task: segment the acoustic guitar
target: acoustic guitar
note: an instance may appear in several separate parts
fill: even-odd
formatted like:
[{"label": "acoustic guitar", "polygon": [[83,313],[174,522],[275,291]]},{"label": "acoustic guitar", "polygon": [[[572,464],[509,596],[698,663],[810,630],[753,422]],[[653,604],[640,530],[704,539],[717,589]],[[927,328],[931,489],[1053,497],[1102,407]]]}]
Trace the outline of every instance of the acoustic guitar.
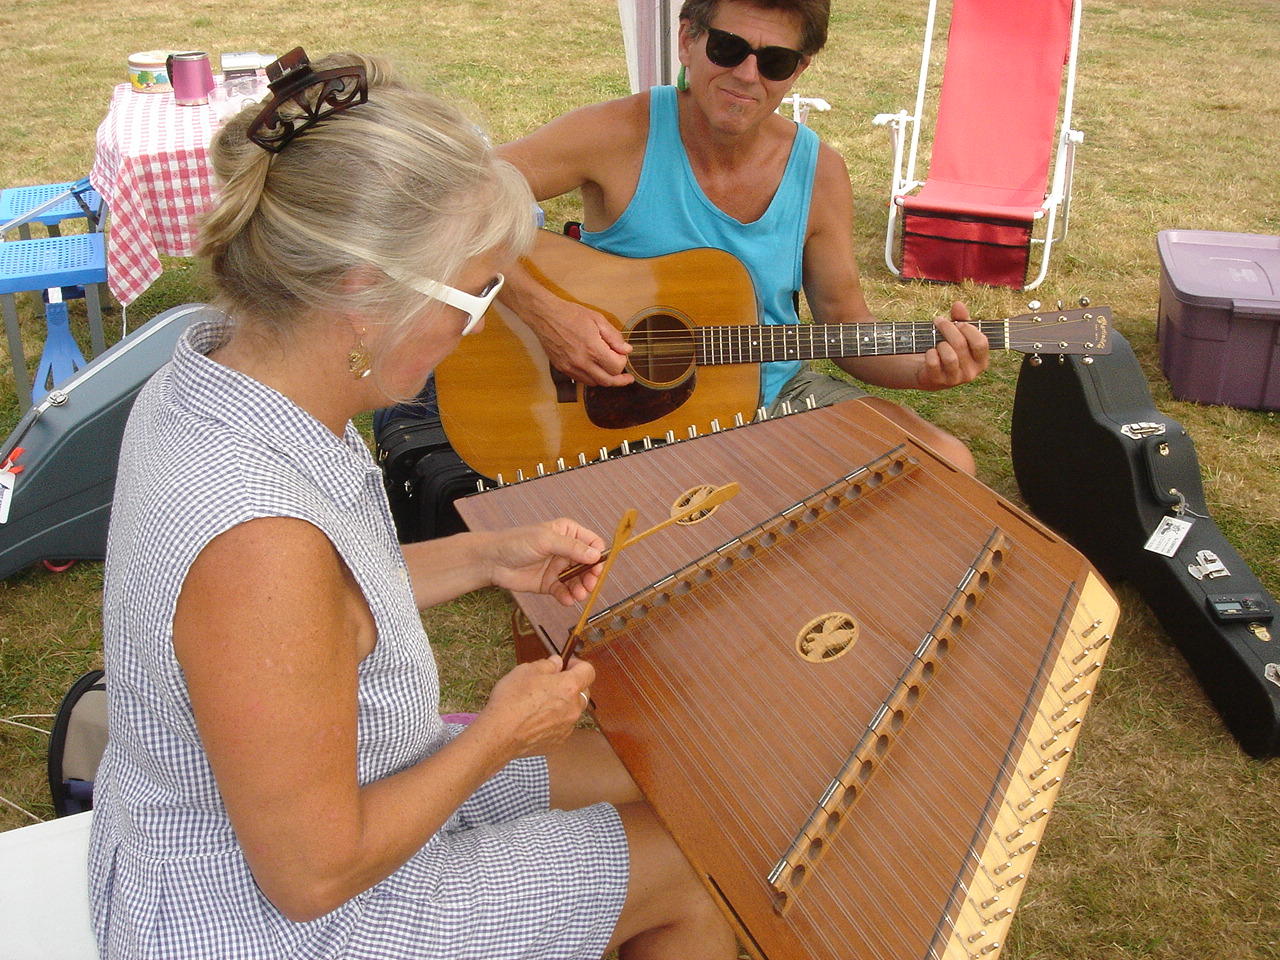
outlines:
[{"label": "acoustic guitar", "polygon": [[[923,353],[939,341],[933,322],[760,325],[753,285],[745,266],[728,252],[700,248],[649,259],[622,258],[544,231],[524,264],[538,281],[562,298],[595,309],[617,326],[634,348],[626,367],[636,380],[624,388],[580,385],[552,366],[536,334],[503,304],[493,304],[482,329],[467,337],[435,372],[443,430],[466,464],[487,478],[509,482],[605,458],[616,449],[701,435],[753,419],[760,402],[760,363],[774,361]],[[1104,307],[1039,313],[976,323],[994,348],[1033,354],[1101,355],[1110,351],[1110,312]]]}]

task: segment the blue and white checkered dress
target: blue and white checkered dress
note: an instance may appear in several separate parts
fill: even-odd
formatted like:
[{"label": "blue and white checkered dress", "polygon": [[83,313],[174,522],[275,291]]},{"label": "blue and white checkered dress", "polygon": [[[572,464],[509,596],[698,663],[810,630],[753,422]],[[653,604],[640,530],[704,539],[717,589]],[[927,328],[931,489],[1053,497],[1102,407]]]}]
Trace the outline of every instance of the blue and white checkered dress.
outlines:
[{"label": "blue and white checkered dress", "polygon": [[549,811],[546,763],[541,758],[513,762],[469,799],[437,834],[396,873],[322,918],[302,924],[286,920],[260,892],[241,853],[199,740],[186,685],[172,646],[172,619],[185,575],[202,548],[221,532],[258,516],[289,516],[306,520],[328,535],[362,590],[377,623],[377,645],[358,670],[358,777],[363,784],[391,775],[439,749],[461,729],[441,722],[436,665],[416,608],[377,469],[354,426],[340,439],[282,395],[206,357],[227,336],[224,324],[195,325],[179,343],[172,361],[140,393],[124,437],[109,539],[103,608],[110,741],[95,783],[95,813],[89,865],[95,926],[103,958],[246,960],[333,958],[483,960],[506,958],[594,958],[603,952],[625,899],[628,865],[626,841],[617,811],[604,803],[574,812]]}]

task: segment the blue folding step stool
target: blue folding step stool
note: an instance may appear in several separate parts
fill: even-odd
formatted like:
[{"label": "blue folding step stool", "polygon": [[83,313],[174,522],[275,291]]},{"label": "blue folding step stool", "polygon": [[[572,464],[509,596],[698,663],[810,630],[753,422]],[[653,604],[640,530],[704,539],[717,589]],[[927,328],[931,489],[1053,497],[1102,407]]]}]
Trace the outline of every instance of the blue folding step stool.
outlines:
[{"label": "blue folding step stool", "polygon": [[[35,203],[8,220],[0,216],[0,296],[20,413],[30,407],[30,389],[17,315],[15,294],[24,291],[42,291],[68,287],[83,287],[90,324],[93,355],[99,355],[105,348],[98,284],[107,281],[104,238],[100,230],[102,205],[85,178],[71,183],[29,188],[12,188],[3,192],[5,203],[16,206],[19,201]],[[58,323],[60,312],[56,309],[45,317],[54,344],[46,344],[45,357],[58,357],[60,370],[69,332],[63,333]],[[43,238],[3,242],[3,236],[18,227],[25,236],[27,226],[33,222],[45,223],[53,235]],[[57,221],[76,216],[88,217],[90,233],[64,236],[57,234]],[[71,204],[65,216],[58,213]],[[96,201],[97,214],[90,213]]]},{"label": "blue folding step stool", "polygon": [[37,404],[54,388],[70,379],[75,372],[86,365],[86,361],[70,331],[67,305],[61,298],[61,289],[55,287],[48,291],[49,301],[45,304],[46,326],[45,343],[38,363],[31,395],[32,403]]},{"label": "blue folding step stool", "polygon": [[42,291],[54,288],[79,285],[84,287],[94,356],[100,354],[105,348],[100,299],[97,285],[107,280],[104,239],[101,232],[0,243],[0,298],[13,368],[15,385],[20,411],[25,411],[30,404],[31,386],[28,379],[17,314],[15,294],[24,291]]},{"label": "blue folding step stool", "polygon": [[50,236],[60,236],[60,224],[68,219],[86,218],[91,231],[101,228],[102,201],[97,192],[87,185],[87,180],[70,182],[16,187],[0,190],[0,224],[9,224],[14,221],[22,239],[31,239],[29,223],[42,223]]}]

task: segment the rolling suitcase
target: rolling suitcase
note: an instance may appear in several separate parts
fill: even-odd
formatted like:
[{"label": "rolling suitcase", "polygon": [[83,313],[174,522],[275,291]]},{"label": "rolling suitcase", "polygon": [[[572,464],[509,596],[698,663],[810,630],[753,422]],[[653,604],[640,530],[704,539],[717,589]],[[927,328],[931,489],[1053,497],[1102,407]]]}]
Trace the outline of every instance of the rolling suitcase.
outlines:
[{"label": "rolling suitcase", "polygon": [[215,313],[204,304],[187,304],[164,311],[99,356],[26,412],[0,450],[0,462],[19,468],[0,480],[0,580],[38,561],[99,560],[105,556],[107,530],[123,430],[138,391],[150,376],[171,357],[176,340],[191,323]]},{"label": "rolling suitcase", "polygon": [[1208,514],[1193,443],[1183,426],[1156,410],[1139,364],[1125,339],[1116,333],[1112,353],[1090,358],[1068,357],[1035,365],[1031,356],[1024,360],[1016,390],[1011,433],[1012,460],[1018,485],[1033,514],[1075,543],[1109,581],[1128,580],[1134,584],[1186,659],[1233,735],[1247,752],[1260,758],[1280,754],[1280,636],[1274,619],[1276,603]]}]

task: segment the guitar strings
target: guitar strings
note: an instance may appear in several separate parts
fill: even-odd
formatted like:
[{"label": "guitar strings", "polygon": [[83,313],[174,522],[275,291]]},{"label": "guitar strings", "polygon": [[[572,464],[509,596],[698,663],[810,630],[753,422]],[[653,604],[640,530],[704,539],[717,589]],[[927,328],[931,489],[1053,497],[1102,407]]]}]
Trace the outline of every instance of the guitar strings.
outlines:
[{"label": "guitar strings", "polygon": [[[799,350],[804,340],[808,348],[804,356],[829,355],[833,344],[840,350],[853,350],[855,356],[923,352],[944,339],[932,321],[887,322],[876,321],[864,323],[755,324],[690,326],[673,329],[634,328],[626,335],[633,348],[631,361],[676,357],[701,360],[715,353],[761,358],[769,351],[768,360],[777,359],[780,350],[784,360]],[[1044,320],[1027,315],[995,320],[971,321],[1001,349],[1007,336],[1009,349],[1027,350],[1040,342],[1039,352],[1056,353],[1069,347],[1084,348],[1095,344],[1088,336],[1106,333],[1091,320]],[[1021,335],[1033,330],[1038,336],[1015,347],[1013,333]],[[743,335],[756,338],[743,345]],[[904,350],[908,336],[913,349]],[[921,341],[925,349],[916,349]]]}]

